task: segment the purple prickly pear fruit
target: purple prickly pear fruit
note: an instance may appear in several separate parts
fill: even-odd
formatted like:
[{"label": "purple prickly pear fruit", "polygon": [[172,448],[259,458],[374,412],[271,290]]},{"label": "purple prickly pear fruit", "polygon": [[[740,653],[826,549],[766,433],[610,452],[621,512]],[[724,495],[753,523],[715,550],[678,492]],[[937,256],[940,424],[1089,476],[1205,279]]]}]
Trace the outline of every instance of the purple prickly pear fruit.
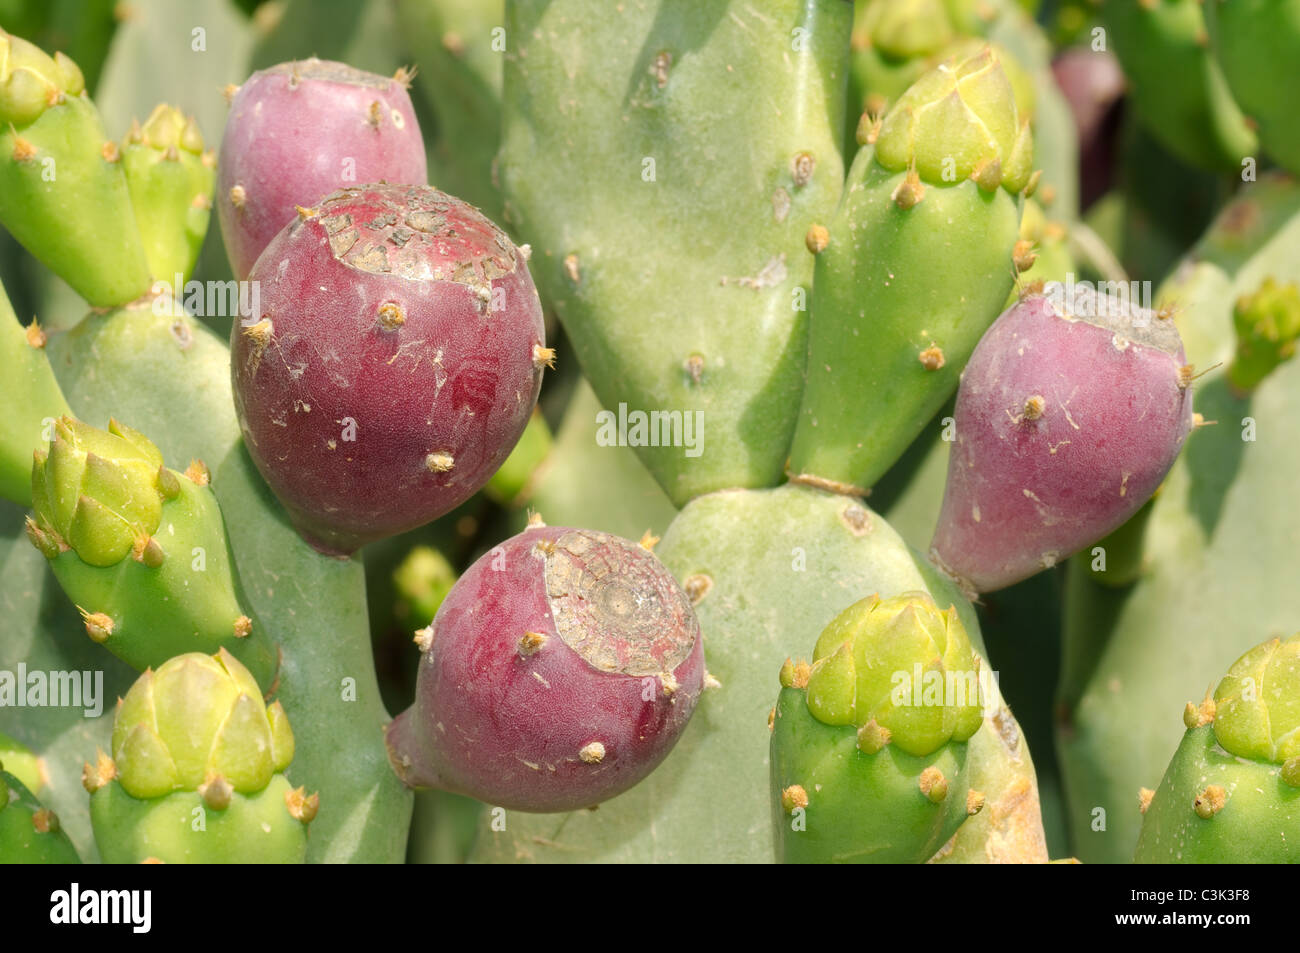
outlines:
[{"label": "purple prickly pear fruit", "polygon": [[693,712],[705,679],[702,640],[689,597],[648,548],[602,532],[535,525],[481,557],[455,584],[430,627],[416,634],[425,656],[420,665],[414,705],[391,722],[386,735],[393,767],[408,785],[465,793],[491,804],[524,811],[555,812],[591,806],[631,788],[657,766],[678,739]]},{"label": "purple prickly pear fruit", "polygon": [[235,403],[248,451],[304,538],[324,553],[347,554],[366,543],[420,526],[445,513],[476,492],[505,460],[529,420],[551,352],[545,347],[542,309],[526,264],[527,253],[473,207],[429,187],[378,184],[336,192],[302,213],[271,242],[250,274],[260,293],[260,312],[233,328],[231,344]]},{"label": "purple prickly pear fruit", "polygon": [[425,185],[427,178],[425,149],[407,90],[407,75],[401,71],[391,79],[338,63],[313,59],[284,63],[255,73],[233,94],[219,157],[217,207],[227,254],[236,277],[246,279],[260,253],[295,214],[295,206],[308,206],[335,190],[373,181]]},{"label": "purple prickly pear fruit", "polygon": [[1080,286],[1067,290],[1058,285],[1050,296],[1027,295],[1002,314],[980,341],[961,378],[954,418],[955,442],[951,450],[944,498],[931,550],[932,560],[971,593],[996,590],[1033,575],[1111,532],[1132,516],[1153,493],[1170,468],[1192,426],[1191,367],[1187,367],[1179,334],[1170,319]]}]

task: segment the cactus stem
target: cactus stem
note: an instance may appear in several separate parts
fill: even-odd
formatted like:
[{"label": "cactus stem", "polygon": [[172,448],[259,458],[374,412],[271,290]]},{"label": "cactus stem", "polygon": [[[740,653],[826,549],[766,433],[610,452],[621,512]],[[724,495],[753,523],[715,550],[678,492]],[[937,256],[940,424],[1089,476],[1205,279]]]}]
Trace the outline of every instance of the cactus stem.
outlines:
[{"label": "cactus stem", "polygon": [[198,486],[205,486],[209,485],[211,478],[210,470],[204,462],[200,459],[194,457],[184,472],[184,476]]},{"label": "cactus stem", "polygon": [[937,345],[933,343],[918,354],[918,358],[923,367],[928,371],[936,371],[942,368],[945,364],[945,356],[943,350]]},{"label": "cactus stem", "polygon": [[92,640],[98,643],[103,643],[111,636],[114,630],[114,623],[112,618],[105,613],[95,612],[89,612],[78,605],[78,610],[82,617],[87,634]]},{"label": "cactus stem", "polygon": [[538,652],[546,643],[549,639],[546,635],[531,631],[526,633],[519,639],[517,647],[519,656],[526,658],[530,657]]},{"label": "cactus stem", "polygon": [[683,589],[694,607],[698,605],[705,597],[713,586],[712,578],[705,574],[693,574],[685,579],[683,583]]},{"label": "cactus stem", "polygon": [[649,552],[653,552],[655,545],[660,541],[660,537],[653,535],[650,529],[646,529],[639,541],[639,546]]},{"label": "cactus stem", "polygon": [[948,791],[948,781],[939,769],[931,765],[923,770],[918,781],[919,787],[924,796],[934,804],[939,804],[946,798]]},{"label": "cactus stem", "polygon": [[986,801],[986,795],[982,792],[972,789],[968,791],[966,802],[968,816],[973,816],[977,814],[984,808]]},{"label": "cactus stem", "polygon": [[875,719],[871,719],[859,728],[857,735],[857,746],[859,750],[868,755],[876,754],[891,743],[891,733],[888,728],[880,725]]},{"label": "cactus stem", "polygon": [[1209,819],[1221,811],[1226,803],[1226,793],[1224,787],[1217,785],[1209,785],[1197,795],[1193,803],[1193,808],[1196,814],[1203,819]]},{"label": "cactus stem", "polygon": [[434,640],[434,632],[432,624],[423,628],[415,630],[413,636],[413,640],[421,653],[427,653],[432,645]]},{"label": "cactus stem", "polygon": [[809,252],[815,255],[819,254],[828,247],[830,237],[828,229],[823,225],[814,223],[808,230],[805,237],[805,244]]},{"label": "cactus stem", "polygon": [[233,794],[233,788],[229,781],[219,774],[211,775],[197,788],[197,792],[209,809],[221,811],[228,808]]},{"label": "cactus stem", "polygon": [[592,741],[583,746],[579,752],[579,757],[582,762],[589,764],[597,764],[602,762],[606,754],[604,745],[598,741]]},{"label": "cactus stem", "polygon": [[545,347],[540,344],[534,344],[532,352],[532,360],[535,368],[542,368],[555,369],[556,350],[552,348]]},{"label": "cactus stem", "polygon": [[796,809],[802,809],[808,807],[809,799],[806,791],[801,785],[795,784],[787,787],[781,792],[781,804],[786,813],[793,814]]},{"label": "cactus stem", "polygon": [[428,454],[425,459],[426,468],[430,471],[436,473],[441,473],[450,472],[454,467],[454,458],[449,452],[443,451],[437,451]]},{"label": "cactus stem", "polygon": [[25,333],[27,344],[34,349],[39,349],[44,348],[47,341],[47,336],[42,328],[40,327],[39,322],[34,319],[27,327]]},{"label": "cactus stem", "polygon": [[309,796],[305,794],[305,787],[300,787],[285,792],[285,801],[287,810],[292,817],[305,824],[309,824],[316,818],[319,808],[319,793],[314,793]]},{"label": "cactus stem", "polygon": [[400,305],[395,302],[389,301],[381,304],[378,309],[378,326],[385,331],[395,331],[404,325],[406,320],[404,312]]}]

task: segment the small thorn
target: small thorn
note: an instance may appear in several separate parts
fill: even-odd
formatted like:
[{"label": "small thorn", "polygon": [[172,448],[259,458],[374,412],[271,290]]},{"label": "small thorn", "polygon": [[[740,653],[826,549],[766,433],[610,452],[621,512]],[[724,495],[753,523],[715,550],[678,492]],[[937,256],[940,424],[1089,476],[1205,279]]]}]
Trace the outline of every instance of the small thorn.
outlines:
[{"label": "small thorn", "polygon": [[316,215],[319,209],[296,205],[295,207],[299,220],[306,220]]},{"label": "small thorn", "polygon": [[39,349],[44,348],[47,342],[47,335],[40,326],[38,321],[34,319],[27,327],[25,333],[27,344],[34,349]]},{"label": "small thorn", "polygon": [[42,834],[57,832],[60,828],[59,820],[55,812],[47,808],[42,808],[33,813],[31,820],[35,831]]},{"label": "small thorn", "polygon": [[883,117],[865,110],[860,117],[855,132],[855,138],[859,146],[875,144],[882,125]]},{"label": "small thorn", "polygon": [[1141,787],[1138,793],[1139,810],[1141,814],[1145,815],[1150,806],[1155,793],[1153,789]]},{"label": "small thorn", "polygon": [[545,556],[549,556],[553,554],[555,549],[555,544],[553,540],[545,539],[537,542],[534,548]]},{"label": "small thorn", "polygon": [[211,474],[209,469],[203,461],[197,458],[193,458],[184,472],[185,477],[198,486],[208,486],[211,480]]},{"label": "small thorn", "polygon": [[856,743],[859,750],[866,754],[876,754],[891,743],[892,737],[890,730],[871,719],[858,729]]},{"label": "small thorn", "polygon": [[367,120],[370,125],[376,129],[380,126],[382,119],[382,108],[379,102],[375,100],[370,105],[368,109]]},{"label": "small thorn", "polygon": [[285,801],[288,812],[295,819],[305,824],[309,824],[316,818],[319,808],[319,793],[314,793],[307,797],[304,787],[299,787],[285,792]]},{"label": "small thorn", "polygon": [[418,67],[414,65],[410,67],[399,66],[393,76],[393,80],[405,90],[409,90],[412,82],[418,71]]},{"label": "small thorn", "polygon": [[239,91],[240,86],[232,83],[224,86],[222,90],[223,96],[228,106],[232,103],[233,99]]},{"label": "small thorn", "polygon": [[1023,419],[1033,421],[1040,419],[1045,411],[1046,407],[1046,400],[1040,395],[1031,395],[1025,402],[1022,412]]},{"label": "small thorn", "polygon": [[205,193],[197,193],[191,202],[191,207],[202,210],[210,210],[212,206],[210,198]]},{"label": "small thorn", "polygon": [[940,770],[932,765],[923,770],[918,780],[919,787],[924,796],[934,804],[939,804],[946,798],[948,791],[948,781]]},{"label": "small thorn", "polygon": [[683,584],[683,589],[693,605],[698,605],[705,597],[713,586],[712,578],[704,574],[694,574],[686,578]]},{"label": "small thorn", "polygon": [[532,351],[532,361],[535,368],[542,368],[555,369],[556,352],[554,348],[545,347],[540,344],[534,344]]},{"label": "small thorn", "polygon": [[155,538],[144,533],[135,537],[132,549],[132,555],[133,559],[151,569],[159,569],[165,561],[165,553]]},{"label": "small thorn", "polygon": [[664,672],[659,675],[659,679],[665,696],[671,696],[678,690],[680,686],[674,675],[670,672]]},{"label": "small thorn", "polygon": [[[31,143],[15,134],[13,141],[13,148],[12,157],[15,162],[23,162],[33,159],[37,153],[36,147]],[[11,132],[13,128],[11,124]]]},{"label": "small thorn", "polygon": [[795,784],[784,788],[781,794],[781,804],[784,811],[789,814],[793,814],[795,810],[808,808],[809,800],[808,794],[802,786]]},{"label": "small thorn", "polygon": [[776,714],[776,706],[774,705],[769,711],[767,723],[770,734],[774,729],[774,725]]},{"label": "small thorn", "polygon": [[787,658],[780,669],[779,680],[782,687],[798,689],[806,688],[809,680],[811,668],[806,660],[801,659],[797,661]]},{"label": "small thorn", "polygon": [[564,270],[570,281],[574,284],[579,284],[581,279],[579,261],[578,257],[576,253],[571,253],[565,257],[563,264]]},{"label": "small thorn", "polygon": [[235,637],[241,639],[248,637],[251,633],[252,629],[252,619],[246,615],[241,615],[235,619],[233,626],[233,632]]},{"label": "small thorn", "polygon": [[1024,272],[1032,268],[1038,256],[1034,250],[1034,243],[1023,239],[1016,242],[1013,248],[1013,264],[1018,272]]},{"label": "small thorn", "polygon": [[969,789],[967,795],[966,804],[966,808],[968,816],[973,816],[977,814],[984,808],[986,801],[986,795],[974,789]]},{"label": "small thorn", "polygon": [[1041,181],[1043,170],[1038,168],[1032,172],[1023,192],[1025,198],[1031,198],[1037,190]]},{"label": "small thorn", "polygon": [[104,160],[110,163],[114,163],[118,161],[120,157],[119,151],[115,143],[110,140],[105,142],[101,148],[101,155]]},{"label": "small thorn", "polygon": [[918,358],[923,367],[928,371],[936,371],[942,368],[945,364],[945,356],[943,350],[937,345],[932,343],[929,347],[923,350],[918,354]]},{"label": "small thorn", "polygon": [[643,534],[639,541],[639,546],[649,552],[653,552],[655,545],[660,541],[660,537],[654,535],[648,528]]},{"label": "small thorn", "polygon": [[416,630],[413,635],[413,640],[421,653],[427,653],[433,644],[434,638],[434,630],[431,623],[429,626]]},{"label": "small thorn", "polygon": [[53,560],[68,548],[56,534],[42,529],[31,516],[26,516],[24,527],[29,540],[36,549],[49,560]]},{"label": "small thorn", "polygon": [[1194,812],[1202,819],[1210,819],[1222,810],[1226,804],[1226,790],[1221,786],[1211,784],[1198,794],[1193,803]]},{"label": "small thorn", "polygon": [[517,250],[520,256],[526,263],[530,261],[532,256],[532,249],[531,244],[527,243],[517,245]]},{"label": "small thorn", "polygon": [[805,244],[809,252],[815,255],[819,254],[828,247],[830,237],[828,229],[820,224],[813,224],[808,230],[805,237]]},{"label": "small thorn", "polygon": [[703,355],[696,353],[689,356],[683,363],[683,368],[696,386],[701,384],[705,366],[705,359]]},{"label": "small thorn", "polygon": [[236,184],[229,191],[229,199],[231,203],[238,211],[244,208],[246,200],[246,191],[242,185]]},{"label": "small thorn", "polygon": [[380,305],[378,311],[378,324],[383,331],[395,331],[405,324],[406,318],[403,310],[398,303],[390,301]]},{"label": "small thorn", "polygon": [[1194,429],[1199,429],[1203,427],[1217,425],[1218,421],[1217,420],[1207,421],[1202,414],[1198,412],[1193,412],[1192,427]]},{"label": "small thorn", "polygon": [[600,763],[605,758],[606,752],[604,745],[598,741],[592,741],[582,747],[579,752],[579,757],[582,762],[590,764],[595,764]]},{"label": "small thorn", "polygon": [[900,209],[905,210],[913,208],[924,199],[926,189],[916,172],[915,168],[910,168],[891,194],[891,199]]},{"label": "small thorn", "polygon": [[78,606],[78,610],[82,617],[87,634],[92,640],[98,643],[103,643],[111,636],[114,630],[114,620],[105,613],[95,612],[90,612]]},{"label": "small thorn", "polygon": [[156,480],[156,485],[160,493],[167,499],[174,499],[180,492],[180,486],[176,474],[160,464]]},{"label": "small thorn", "polygon": [[540,512],[529,508],[527,518],[527,529],[546,527]]},{"label": "small thorn", "polygon": [[549,640],[546,635],[531,631],[526,633],[518,640],[517,649],[519,655],[525,658],[530,657],[540,651]]},{"label": "small thorn", "polygon": [[431,472],[440,473],[450,472],[454,467],[454,459],[452,455],[445,451],[436,451],[428,454],[425,459],[426,468]]},{"label": "small thorn", "polygon": [[723,686],[720,680],[710,673],[706,672],[703,679],[703,690],[707,691],[719,689]]},{"label": "small thorn", "polygon": [[230,782],[219,774],[209,776],[206,781],[198,786],[197,792],[209,809],[221,811],[229,807],[234,790]]},{"label": "small thorn", "polygon": [[99,748],[97,752],[96,761],[94,765],[88,762],[84,763],[82,775],[82,785],[88,793],[93,794],[102,787],[117,777],[117,768],[115,762]]}]

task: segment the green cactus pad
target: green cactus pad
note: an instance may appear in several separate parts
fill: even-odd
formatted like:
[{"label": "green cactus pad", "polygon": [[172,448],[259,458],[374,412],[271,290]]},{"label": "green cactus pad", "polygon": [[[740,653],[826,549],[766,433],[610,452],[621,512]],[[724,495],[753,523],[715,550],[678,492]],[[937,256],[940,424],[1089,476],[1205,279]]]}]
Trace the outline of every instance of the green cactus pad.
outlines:
[{"label": "green cactus pad", "polygon": [[1300,634],[1284,640],[1275,639],[1255,647],[1238,659],[1207,702],[1198,710],[1189,704],[1189,728],[1160,785],[1146,807],[1135,859],[1146,863],[1294,863],[1300,860],[1300,681]]},{"label": "green cactus pad", "polygon": [[160,103],[142,127],[136,122],[121,145],[121,162],[151,275],[171,285],[184,285],[196,261],[209,224],[215,178],[215,158],[204,150],[204,142],[194,117],[187,118],[176,108]]},{"label": "green cactus pad", "polygon": [[[507,11],[503,135],[499,172],[506,199],[506,223],[533,248],[530,270],[567,329],[583,369],[607,409],[678,414],[678,434],[630,437],[643,461],[676,505],[720,487],[771,486],[780,480],[798,405],[806,340],[805,299],[813,268],[803,244],[810,224],[827,219],[844,181],[840,145],[852,7],[843,0],[773,0],[759,9],[742,0],[705,4],[675,0],[612,7],[602,0],[512,3]],[[686,419],[703,422],[703,441],[686,446]],[[763,77],[763,97],[754,98],[754,77]]]},{"label": "green cactus pad", "polygon": [[507,506],[524,506],[531,497],[539,471],[544,465],[552,449],[553,437],[540,409],[535,408],[519,440],[499,469],[493,474],[484,487],[484,492],[493,500]]},{"label": "green cactus pad", "polygon": [[6,409],[0,417],[0,496],[26,507],[31,505],[31,467],[33,451],[47,443],[55,419],[70,412],[51,369],[45,350],[46,336],[36,323],[25,328],[19,322],[4,290],[0,286],[0,398]]},{"label": "green cactus pad", "polygon": [[137,669],[160,664],[184,651],[213,651],[224,645],[252,669],[259,683],[270,688],[279,662],[268,636],[241,608],[221,512],[204,475],[197,471],[191,476],[166,469],[159,450],[139,433],[113,420],[107,432],[65,416],[55,425],[55,438],[48,453],[38,453],[32,472],[34,517],[27,526],[30,539],[47,557],[62,588],[83,613],[88,635]]},{"label": "green cactus pad", "polygon": [[1292,359],[1296,352],[1296,342],[1300,335],[1300,289],[1294,281],[1280,286],[1270,275],[1256,291],[1238,298],[1233,308],[1233,322],[1237,337],[1236,353],[1228,371],[1228,379],[1239,392],[1249,393],[1282,362]]},{"label": "green cactus pad", "polygon": [[50,58],[29,43],[0,30],[0,221],[25,247],[94,306],[113,306],[138,298],[150,289],[149,269],[135,224],[118,148],[105,135],[98,112],[84,92],[80,71],[65,57]]},{"label": "green cactus pad", "polygon": [[994,54],[987,47],[971,59],[943,64],[913,85],[884,119],[874,144],[858,152],[840,206],[828,225],[829,241],[817,255],[806,388],[788,467],[793,479],[862,494],[888,470],[953,391],[961,371],[982,334],[1001,309],[1014,284],[1012,256],[1021,218],[1013,192],[1024,187],[1029,174],[1030,140],[1027,124],[1018,118],[1011,87]]},{"label": "green cactus pad", "polygon": [[57,816],[40,802],[18,778],[4,770],[0,770],[0,864],[80,864],[80,858],[61,826]]},{"label": "green cactus pad", "polygon": [[1200,0],[1157,0],[1139,3],[1134,0],[1104,0],[1103,11],[1108,37],[1123,67],[1133,102],[1143,123],[1166,148],[1190,164],[1207,169],[1240,172],[1242,158],[1254,155],[1259,142],[1232,96],[1222,71],[1212,55]]},{"label": "green cactus pad", "polygon": [[[807,651],[807,633],[821,632],[844,608],[874,592],[930,591],[941,605],[953,604],[973,642],[979,627],[971,606],[878,516],[856,501],[812,488],[790,485],[770,490],[717,492],[697,499],[683,509],[655,550],[693,598],[706,644],[706,662],[718,685],[704,692],[695,716],[670,756],[644,782],[596,810],[559,815],[508,814],[504,827],[484,820],[473,858],[502,862],[771,862],[775,856],[766,759],[775,674],[786,657]],[[1013,717],[999,699],[988,706],[996,712],[966,745],[970,785],[985,793],[991,806],[963,825],[943,852],[948,861],[1046,860],[1032,762]],[[718,807],[718,791],[727,791],[727,805]]]}]

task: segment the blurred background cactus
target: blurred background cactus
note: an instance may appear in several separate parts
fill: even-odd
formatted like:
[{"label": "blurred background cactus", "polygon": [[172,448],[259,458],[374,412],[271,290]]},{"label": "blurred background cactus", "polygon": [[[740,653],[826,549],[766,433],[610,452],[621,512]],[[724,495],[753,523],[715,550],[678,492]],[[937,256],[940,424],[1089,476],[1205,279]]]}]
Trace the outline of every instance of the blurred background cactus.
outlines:
[{"label": "blurred background cactus", "polygon": [[[0,596],[11,635],[0,642],[0,861],[530,862],[681,861],[1131,862],[1291,861],[1297,819],[1296,654],[1300,360],[1300,124],[1292,102],[1300,53],[1300,0],[646,0],[0,0]],[[423,527],[369,543],[350,559],[321,555],[299,536],[245,448],[232,391],[230,337],[261,355],[278,316],[242,308],[238,284],[258,249],[226,256],[249,196],[240,183],[257,142],[303,151],[302,180],[349,188],[348,161],[376,153],[380,128],[424,153],[428,184],[482,209],[535,280],[547,334],[524,359],[545,382],[510,457],[468,499]],[[657,770],[595,811],[524,813],[399,781],[383,729],[410,702],[443,605],[469,568],[538,520],[637,540],[675,577],[698,617],[707,672],[695,714]],[[961,372],[999,314],[1064,282],[1130,295],[1182,346],[1176,385],[1192,394],[1193,430],[1150,500],[1125,500],[1129,521],[1020,583],[977,597],[926,554],[942,510]],[[294,121],[299,82],[345,75],[306,58],[347,63],[352,106],[324,150]],[[979,699],[901,710],[877,668],[914,670],[981,673]],[[229,105],[256,70],[284,85],[272,126],[226,138]],[[1008,419],[1063,428],[1076,426],[1067,395],[1020,395]],[[67,673],[79,700],[51,705],[17,684],[17,673]],[[474,286],[489,322],[496,260],[481,254],[452,280]],[[324,193],[275,198],[313,222]],[[394,219],[396,249],[436,228]],[[196,809],[210,817],[206,838],[175,830]],[[323,222],[335,255],[355,223]],[[491,386],[476,365],[455,393]],[[431,472],[460,474],[431,447]],[[330,117],[329,90],[310,107]]]}]

